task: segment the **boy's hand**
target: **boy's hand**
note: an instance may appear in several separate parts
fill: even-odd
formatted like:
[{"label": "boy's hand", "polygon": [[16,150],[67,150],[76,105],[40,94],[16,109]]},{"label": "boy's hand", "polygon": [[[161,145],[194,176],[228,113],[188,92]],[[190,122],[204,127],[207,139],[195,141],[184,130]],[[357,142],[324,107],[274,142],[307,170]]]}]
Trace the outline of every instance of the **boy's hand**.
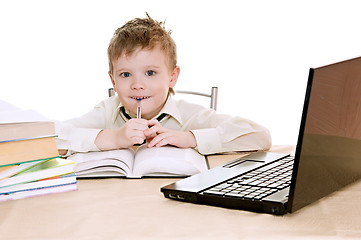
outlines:
[{"label": "boy's hand", "polygon": [[149,142],[147,147],[155,147],[153,146],[159,147],[169,145],[175,146],[181,148],[193,148],[197,146],[195,137],[190,131],[186,132],[174,130],[167,129],[162,126],[157,120],[148,120],[148,125],[152,127],[144,131],[146,137]]},{"label": "boy's hand", "polygon": [[103,151],[106,150],[110,150],[126,148],[130,148],[135,144],[139,144],[143,143],[146,138],[144,131],[148,129],[148,121],[144,119],[131,119],[124,124],[121,128],[117,129],[106,129],[101,131],[95,139],[95,143],[99,149]]},{"label": "boy's hand", "polygon": [[118,139],[122,141],[121,146],[121,148],[127,148],[131,147],[135,144],[142,144],[146,138],[144,131],[148,129],[148,125],[147,123],[148,121],[144,119],[131,119],[125,123],[119,130],[119,132]]}]

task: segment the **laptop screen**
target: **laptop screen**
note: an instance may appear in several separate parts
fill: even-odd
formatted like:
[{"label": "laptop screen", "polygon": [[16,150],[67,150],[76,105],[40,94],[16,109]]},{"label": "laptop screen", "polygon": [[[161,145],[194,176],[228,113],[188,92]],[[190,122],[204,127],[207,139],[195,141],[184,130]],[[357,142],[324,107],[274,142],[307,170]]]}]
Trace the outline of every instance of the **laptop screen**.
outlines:
[{"label": "laptop screen", "polygon": [[295,158],[294,175],[292,181],[288,208],[291,213],[361,178],[361,57],[346,61],[310,70],[309,80],[306,93],[306,97]]}]

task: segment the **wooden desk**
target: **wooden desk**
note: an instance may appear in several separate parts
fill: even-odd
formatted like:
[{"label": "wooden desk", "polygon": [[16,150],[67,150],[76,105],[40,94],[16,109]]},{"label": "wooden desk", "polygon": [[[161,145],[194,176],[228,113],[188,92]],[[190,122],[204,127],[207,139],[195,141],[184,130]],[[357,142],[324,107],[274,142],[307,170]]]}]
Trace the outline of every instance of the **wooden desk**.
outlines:
[{"label": "wooden desk", "polygon": [[[361,182],[356,183],[317,202],[295,213],[282,216],[276,216],[180,202],[166,199],[160,192],[160,188],[177,180],[168,178],[152,179],[117,179],[79,180],[79,191],[44,196],[0,203],[0,240],[31,239],[95,239],[105,240],[112,239],[319,239],[330,239],[361,238],[361,225],[360,221],[361,207]],[[224,155],[221,161],[230,161],[234,156]],[[219,165],[220,161],[214,158],[210,158],[211,164]],[[282,148],[276,150],[282,153]]]}]

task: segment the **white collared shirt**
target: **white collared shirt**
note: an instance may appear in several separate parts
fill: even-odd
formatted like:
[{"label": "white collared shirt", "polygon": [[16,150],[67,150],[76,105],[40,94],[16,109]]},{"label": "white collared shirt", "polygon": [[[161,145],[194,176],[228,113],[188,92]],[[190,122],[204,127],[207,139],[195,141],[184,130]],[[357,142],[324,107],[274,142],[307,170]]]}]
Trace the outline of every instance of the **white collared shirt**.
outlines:
[{"label": "white collared shirt", "polygon": [[[266,150],[271,147],[271,137],[267,129],[249,120],[243,118],[220,114],[211,109],[181,100],[175,100],[169,97],[159,114],[155,118],[164,113],[168,115],[159,121],[163,127],[170,129],[182,131],[191,131],[196,139],[198,151],[203,154],[210,154],[234,151]],[[125,115],[132,115],[128,113],[124,115],[121,110],[123,106],[120,102],[118,96],[113,96],[96,105],[93,110],[78,118],[56,123],[56,128],[58,136],[57,143],[59,149],[68,149],[71,153],[78,152],[100,151],[94,143],[97,135],[103,129],[116,129],[122,127],[128,119]]]}]

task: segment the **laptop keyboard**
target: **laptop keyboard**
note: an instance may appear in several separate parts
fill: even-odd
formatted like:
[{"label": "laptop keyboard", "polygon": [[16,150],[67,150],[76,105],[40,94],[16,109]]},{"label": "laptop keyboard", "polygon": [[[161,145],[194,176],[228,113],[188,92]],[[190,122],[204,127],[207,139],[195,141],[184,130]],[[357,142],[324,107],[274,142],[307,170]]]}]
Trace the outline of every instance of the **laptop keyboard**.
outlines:
[{"label": "laptop keyboard", "polygon": [[282,159],[275,162],[254,170],[231,179],[226,182],[221,183],[209,189],[204,191],[203,194],[207,194],[223,196],[235,197],[244,198],[242,199],[260,200],[268,196],[289,186],[290,186],[291,181],[294,158],[292,157],[287,157]]}]

